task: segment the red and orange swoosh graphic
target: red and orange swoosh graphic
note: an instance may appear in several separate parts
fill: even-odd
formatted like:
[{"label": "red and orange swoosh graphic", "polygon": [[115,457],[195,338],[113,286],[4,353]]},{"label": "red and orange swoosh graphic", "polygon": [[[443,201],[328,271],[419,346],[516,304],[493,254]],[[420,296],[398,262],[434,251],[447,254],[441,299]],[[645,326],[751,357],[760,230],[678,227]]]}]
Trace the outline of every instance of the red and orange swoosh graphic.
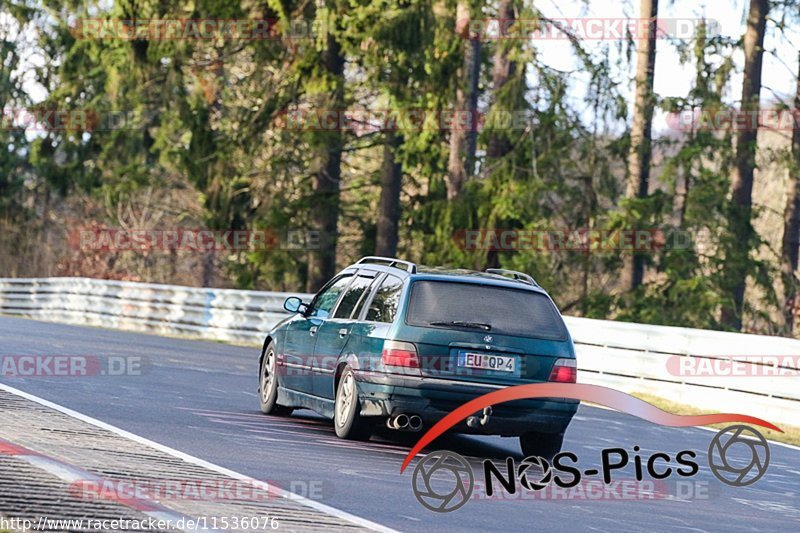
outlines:
[{"label": "red and orange swoosh graphic", "polygon": [[581,400],[605,406],[657,424],[673,427],[685,427],[734,422],[740,422],[765,427],[782,433],[780,428],[762,419],[748,415],[727,413],[700,415],[678,415],[666,412],[645,401],[617,390],[595,385],[567,383],[541,383],[514,386],[491,392],[476,398],[455,409],[434,425],[425,433],[407,455],[400,469],[401,474],[414,457],[426,446],[445,432],[468,417],[482,410],[486,407],[514,400],[545,398],[559,398]]}]

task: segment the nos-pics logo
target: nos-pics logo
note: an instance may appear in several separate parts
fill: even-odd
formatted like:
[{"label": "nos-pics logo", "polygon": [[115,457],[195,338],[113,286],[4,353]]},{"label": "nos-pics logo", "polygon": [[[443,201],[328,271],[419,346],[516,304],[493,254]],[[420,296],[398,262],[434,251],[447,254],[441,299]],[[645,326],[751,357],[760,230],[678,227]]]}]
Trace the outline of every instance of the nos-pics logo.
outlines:
[{"label": "nos-pics logo", "polygon": [[[475,476],[469,462],[457,453],[442,450],[430,453],[420,460],[413,471],[412,486],[416,499],[426,508],[435,512],[445,513],[454,511],[465,505],[472,498],[475,487]],[[743,487],[753,484],[765,474],[770,462],[770,452],[767,441],[762,434],[751,427],[743,425],[734,425],[719,431],[712,440],[707,455],[709,467],[716,478],[730,486]],[[580,483],[582,475],[600,475],[606,484],[611,482],[611,471],[626,467],[629,463],[628,453],[619,447],[603,450],[601,470],[591,469],[582,472],[572,465],[566,466],[560,461],[560,456],[576,462],[578,457],[567,451],[555,456],[553,463],[541,457],[526,457],[517,468],[513,468],[513,459],[507,459],[509,481],[501,485],[513,493],[515,484],[510,482],[515,473],[521,487],[529,491],[542,491],[554,481],[562,487],[569,487]],[[693,459],[698,454],[689,450],[677,453],[677,465],[670,466],[670,456],[660,452],[651,455],[646,462],[646,471],[653,479],[663,479],[675,473],[685,477],[696,475],[699,469]],[[488,477],[488,472],[500,473],[491,461],[485,460],[483,476]],[[642,476],[643,460],[637,456],[633,458],[639,480]],[[566,483],[560,480],[558,473],[565,473],[572,478]],[[491,486],[491,479],[484,479],[485,486]]]}]

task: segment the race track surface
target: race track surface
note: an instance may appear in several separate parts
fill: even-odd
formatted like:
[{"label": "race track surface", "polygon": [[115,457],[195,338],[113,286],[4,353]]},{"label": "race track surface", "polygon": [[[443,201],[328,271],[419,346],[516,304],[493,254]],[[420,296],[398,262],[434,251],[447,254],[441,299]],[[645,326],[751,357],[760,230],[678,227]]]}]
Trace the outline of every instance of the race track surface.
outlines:
[{"label": "race track surface", "polygon": [[[455,512],[444,514],[428,511],[418,503],[411,489],[411,467],[402,476],[398,469],[414,440],[383,433],[368,443],[345,442],[335,437],[331,423],[306,410],[287,418],[268,417],[259,413],[256,393],[258,349],[2,317],[0,321],[0,356],[35,355],[141,356],[144,372],[140,375],[69,377],[0,377],[2,383],[202,459],[261,480],[274,481],[283,488],[319,500],[325,504],[394,529],[404,531],[560,531],[787,531],[800,529],[800,449],[772,444],[769,471],[753,486],[737,488],[724,485],[711,474],[705,455],[714,433],[698,428],[676,429],[654,425],[625,414],[582,405],[568,432],[564,448],[578,454],[581,469],[599,467],[602,448],[640,446],[645,457],[657,451],[673,455],[683,449],[697,450],[700,472],[691,480],[703,494],[674,499],[589,500],[579,495],[555,501],[539,499],[473,500]],[[426,452],[442,448],[479,459],[491,458],[502,464],[507,456],[522,459],[515,438],[454,436],[437,440]],[[633,468],[614,473],[621,479],[633,479]],[[673,477],[663,486],[676,491]]]}]

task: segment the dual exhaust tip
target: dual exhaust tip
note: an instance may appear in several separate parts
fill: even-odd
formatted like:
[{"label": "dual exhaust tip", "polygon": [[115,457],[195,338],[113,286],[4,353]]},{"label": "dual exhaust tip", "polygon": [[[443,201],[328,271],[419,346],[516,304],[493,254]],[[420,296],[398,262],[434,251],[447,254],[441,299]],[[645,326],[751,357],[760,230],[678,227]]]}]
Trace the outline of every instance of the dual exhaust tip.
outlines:
[{"label": "dual exhaust tip", "polygon": [[468,427],[472,428],[485,427],[488,423],[493,413],[493,409],[492,406],[486,406],[483,410],[480,416],[476,415],[471,416],[467,418],[466,423]]},{"label": "dual exhaust tip", "polygon": [[421,430],[423,425],[423,422],[420,416],[415,414],[409,415],[400,413],[400,414],[392,416],[387,419],[387,428],[403,431],[410,431],[417,432]]}]

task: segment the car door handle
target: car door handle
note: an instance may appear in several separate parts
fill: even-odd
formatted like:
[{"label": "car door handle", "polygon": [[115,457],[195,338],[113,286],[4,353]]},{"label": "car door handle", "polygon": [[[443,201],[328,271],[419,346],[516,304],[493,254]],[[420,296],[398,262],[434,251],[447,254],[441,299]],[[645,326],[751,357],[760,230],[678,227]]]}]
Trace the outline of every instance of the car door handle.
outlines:
[{"label": "car door handle", "polygon": [[310,335],[313,336],[315,335],[318,329],[318,327],[316,326],[312,326],[309,330]]},{"label": "car door handle", "polygon": [[345,338],[343,337],[347,336],[348,332],[347,328],[343,328],[338,331],[340,339],[341,338]]}]

